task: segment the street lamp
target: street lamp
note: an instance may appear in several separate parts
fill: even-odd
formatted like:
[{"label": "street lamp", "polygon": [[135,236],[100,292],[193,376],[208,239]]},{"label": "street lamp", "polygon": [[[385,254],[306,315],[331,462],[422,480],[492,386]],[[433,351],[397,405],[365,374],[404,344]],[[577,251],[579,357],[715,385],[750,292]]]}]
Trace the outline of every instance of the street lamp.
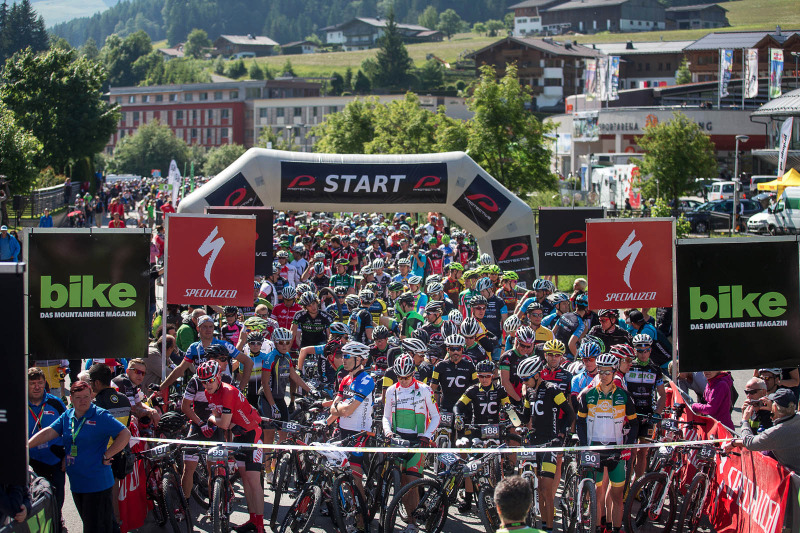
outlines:
[{"label": "street lamp", "polygon": [[738,208],[738,199],[740,180],[738,170],[738,148],[739,142],[745,143],[749,141],[749,136],[745,135],[737,135],[735,138],[735,152],[734,175],[733,182],[734,180],[734,187],[733,208],[731,226],[731,236],[735,230]]},{"label": "street lamp", "polygon": [[791,51],[791,55],[795,58],[795,72],[794,70],[795,78],[795,83],[796,89],[800,86],[798,80],[798,57],[800,57],[800,52]]},{"label": "street lamp", "polygon": [[291,150],[292,142],[291,138],[292,136],[292,132],[293,126],[291,125],[286,125],[285,128],[286,134],[287,150]]}]

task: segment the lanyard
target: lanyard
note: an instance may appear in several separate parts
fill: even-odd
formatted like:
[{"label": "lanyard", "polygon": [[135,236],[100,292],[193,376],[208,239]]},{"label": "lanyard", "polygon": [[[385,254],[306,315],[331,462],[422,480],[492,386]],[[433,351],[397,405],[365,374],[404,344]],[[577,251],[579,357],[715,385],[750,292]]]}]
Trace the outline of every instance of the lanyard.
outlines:
[{"label": "lanyard", "polygon": [[29,412],[34,418],[36,422],[31,433],[32,436],[35,432],[37,427],[42,430],[41,420],[43,416],[43,412],[46,404],[44,401],[38,415],[34,411],[29,403]]},{"label": "lanyard", "polygon": [[74,417],[70,419],[71,424],[72,436],[73,447],[75,444],[78,436],[83,426],[86,421],[86,418],[83,419],[76,430],[75,425],[75,419]]}]

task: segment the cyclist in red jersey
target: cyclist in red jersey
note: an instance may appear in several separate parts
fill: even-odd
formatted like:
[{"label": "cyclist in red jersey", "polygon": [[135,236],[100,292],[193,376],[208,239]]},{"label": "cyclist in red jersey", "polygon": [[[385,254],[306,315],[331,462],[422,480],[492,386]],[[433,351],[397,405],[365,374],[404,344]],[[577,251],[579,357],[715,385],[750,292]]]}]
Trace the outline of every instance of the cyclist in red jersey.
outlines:
[{"label": "cyclist in red jersey", "polygon": [[[212,413],[205,425],[200,428],[205,437],[214,433],[214,426],[230,431],[234,435],[233,442],[256,444],[262,444],[261,418],[258,412],[238,389],[232,385],[221,381],[219,364],[211,359],[198,368],[197,375],[205,390],[209,406]],[[248,522],[234,528],[240,533],[246,531],[264,532],[263,514],[264,510],[264,494],[260,479],[261,470],[263,466],[263,451],[259,448],[242,448],[235,454],[251,518]]]},{"label": "cyclist in red jersey", "polygon": [[292,326],[292,322],[295,316],[299,312],[304,310],[297,302],[297,295],[295,287],[287,286],[282,289],[283,302],[274,307],[272,314],[272,318],[278,322],[279,327],[291,330]]}]

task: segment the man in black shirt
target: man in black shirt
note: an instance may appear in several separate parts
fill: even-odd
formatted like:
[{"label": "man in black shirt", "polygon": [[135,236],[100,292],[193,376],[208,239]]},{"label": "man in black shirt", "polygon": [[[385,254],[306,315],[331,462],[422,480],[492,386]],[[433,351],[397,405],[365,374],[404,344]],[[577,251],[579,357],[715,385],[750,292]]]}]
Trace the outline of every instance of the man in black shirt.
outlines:
[{"label": "man in black shirt", "polygon": [[603,353],[608,353],[612,345],[625,344],[632,345],[632,339],[629,333],[622,328],[618,327],[618,321],[619,317],[617,309],[603,309],[598,312],[600,322],[600,326],[595,326],[589,331],[589,335],[596,337],[602,340],[605,349]]}]

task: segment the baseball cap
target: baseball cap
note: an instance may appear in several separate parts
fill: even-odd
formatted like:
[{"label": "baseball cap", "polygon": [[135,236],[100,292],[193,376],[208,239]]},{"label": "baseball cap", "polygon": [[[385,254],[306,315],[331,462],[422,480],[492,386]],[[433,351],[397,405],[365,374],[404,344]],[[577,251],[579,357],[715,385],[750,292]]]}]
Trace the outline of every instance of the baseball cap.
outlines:
[{"label": "baseball cap", "polygon": [[774,393],[770,394],[767,398],[782,407],[785,408],[789,407],[790,404],[797,404],[797,399],[794,393],[790,389],[786,388],[778,388]]},{"label": "baseball cap", "polygon": [[208,315],[203,315],[199,317],[197,324],[198,327],[203,324],[207,322],[214,323],[213,319]]},{"label": "baseball cap", "polygon": [[642,312],[638,310],[634,310],[629,313],[629,318],[631,323],[633,324],[637,324],[645,322],[645,320]]},{"label": "baseball cap", "polygon": [[1,227],[0,225],[0,231],[8,231],[8,227],[6,225],[2,225]]},{"label": "baseball cap", "polygon": [[759,375],[760,374],[764,372],[767,372],[771,373],[776,376],[781,376],[782,372],[780,368],[762,368],[758,370]]}]

